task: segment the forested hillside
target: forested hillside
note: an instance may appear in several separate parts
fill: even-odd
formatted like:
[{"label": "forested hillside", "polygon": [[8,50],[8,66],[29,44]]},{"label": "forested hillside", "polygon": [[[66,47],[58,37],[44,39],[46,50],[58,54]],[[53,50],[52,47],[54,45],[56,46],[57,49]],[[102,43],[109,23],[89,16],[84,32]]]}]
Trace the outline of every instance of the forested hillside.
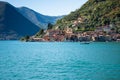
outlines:
[{"label": "forested hillside", "polygon": [[119,27],[120,27],[119,23],[120,19],[120,0],[90,0],[86,2],[81,8],[76,10],[76,11],[70,13],[70,14],[59,20],[58,21],[56,25],[59,25],[60,27],[61,28],[66,26],[66,25],[70,26],[70,24],[74,23],[71,21],[78,20],[78,18],[82,18],[83,19],[81,23],[80,25],[79,23],[79,26],[83,26],[89,28],[93,28],[93,29],[98,26],[100,26],[112,24],[116,24],[116,27],[120,29]]}]

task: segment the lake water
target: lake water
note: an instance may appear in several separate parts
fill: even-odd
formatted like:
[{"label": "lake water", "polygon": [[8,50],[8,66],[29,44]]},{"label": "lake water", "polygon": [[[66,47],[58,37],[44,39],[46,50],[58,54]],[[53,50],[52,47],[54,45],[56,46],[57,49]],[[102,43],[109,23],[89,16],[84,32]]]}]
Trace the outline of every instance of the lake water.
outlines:
[{"label": "lake water", "polygon": [[0,41],[0,80],[120,80],[120,43],[116,42],[107,43],[103,43],[95,42],[97,43],[84,44],[77,42],[28,42],[10,41]]}]

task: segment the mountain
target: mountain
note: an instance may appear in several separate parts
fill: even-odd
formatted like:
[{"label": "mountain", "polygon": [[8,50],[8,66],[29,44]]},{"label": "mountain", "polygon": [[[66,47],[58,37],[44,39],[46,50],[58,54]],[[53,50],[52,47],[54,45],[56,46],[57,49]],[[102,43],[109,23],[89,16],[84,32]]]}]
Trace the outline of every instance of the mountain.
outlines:
[{"label": "mountain", "polygon": [[117,29],[119,33],[120,31],[120,0],[88,0],[83,6],[75,11],[71,12],[70,14],[65,16],[65,17],[60,20],[58,20],[56,25],[59,25],[61,29],[62,28],[67,26],[71,26],[72,25],[74,21],[78,21],[79,20],[80,22],[79,27],[83,26],[81,27],[89,28],[88,31],[89,29],[93,30],[97,27],[98,27],[106,25],[114,24],[116,25],[116,29]]},{"label": "mountain", "polygon": [[17,9],[13,6],[6,2],[0,2],[0,39],[18,39],[22,36],[28,35],[32,35],[36,33],[38,31],[39,31],[40,28],[34,24],[30,21],[17,11]]},{"label": "mountain", "polygon": [[30,36],[34,35],[36,33],[41,29],[45,29],[48,27],[46,27],[48,23],[52,23],[53,24],[55,23],[57,19],[61,18],[61,16],[56,17],[52,16],[46,16],[36,12],[30,9],[25,7],[17,8],[10,4],[6,2],[0,1],[0,40],[6,40],[11,39],[9,40],[14,39],[19,39],[23,36],[29,35]]},{"label": "mountain", "polygon": [[55,24],[55,22],[59,19],[63,17],[64,16],[49,16],[43,15],[33,10],[26,7],[21,7],[17,9],[19,10],[18,11],[23,15],[29,20],[38,26],[43,29],[46,29],[48,24],[48,23]]},{"label": "mountain", "polygon": [[74,42],[79,41],[98,41],[102,42],[111,41],[120,41],[120,0],[88,0],[83,6],[75,11],[71,12],[70,14],[65,16],[62,18],[58,20],[57,20],[56,24],[52,25],[50,23],[48,29],[44,31],[43,29],[42,29],[33,36],[31,37],[24,37],[20,39],[23,41],[76,41]]}]

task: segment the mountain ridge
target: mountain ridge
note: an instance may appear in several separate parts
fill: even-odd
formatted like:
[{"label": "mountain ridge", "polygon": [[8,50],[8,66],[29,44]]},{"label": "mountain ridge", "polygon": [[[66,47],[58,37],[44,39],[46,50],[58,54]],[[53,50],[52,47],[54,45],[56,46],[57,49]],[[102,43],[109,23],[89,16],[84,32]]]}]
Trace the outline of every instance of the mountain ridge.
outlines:
[{"label": "mountain ridge", "polygon": [[[17,8],[20,13],[22,14],[29,20],[38,26],[43,26],[39,28],[46,29],[47,29],[47,27],[48,23],[55,24],[55,22],[59,19],[63,17],[64,16],[52,16],[44,15],[33,10],[29,8],[22,6],[24,7]],[[32,15],[32,19],[31,17]]]},{"label": "mountain ridge", "polygon": [[[25,14],[21,12],[20,12],[19,8],[17,8],[7,2],[1,1],[0,2],[0,40],[7,40],[11,39],[9,40],[14,39],[20,39],[20,37],[28,35],[31,36],[35,34],[36,33],[41,29],[46,29],[47,27],[46,28],[47,24],[48,24],[47,21],[45,25],[44,25],[42,25],[42,23],[38,20],[37,22],[37,18],[35,22],[34,20],[36,19],[31,20],[31,18],[32,16],[28,18],[27,17],[26,18],[27,14]],[[38,17],[40,13],[35,12],[35,11],[31,11],[31,13],[34,12],[33,13],[37,13]],[[40,25],[36,25],[36,22],[40,23],[38,24]],[[36,14],[33,15],[36,17],[37,17]],[[28,8],[27,8],[29,10],[33,10]],[[42,22],[42,20],[44,21],[46,20],[41,19]],[[42,13],[40,16],[42,15],[43,17]],[[55,21],[54,19],[53,23]],[[52,22],[53,21],[49,22],[52,23]],[[46,27],[44,28],[44,27],[44,26]]]},{"label": "mountain ridge", "polygon": [[0,39],[17,39],[21,37],[22,36],[28,35],[32,35],[38,31],[39,29],[39,27],[35,25],[28,20],[21,14],[18,12],[17,11],[15,7],[10,4],[6,2],[0,2],[0,9],[1,7],[0,14]]}]

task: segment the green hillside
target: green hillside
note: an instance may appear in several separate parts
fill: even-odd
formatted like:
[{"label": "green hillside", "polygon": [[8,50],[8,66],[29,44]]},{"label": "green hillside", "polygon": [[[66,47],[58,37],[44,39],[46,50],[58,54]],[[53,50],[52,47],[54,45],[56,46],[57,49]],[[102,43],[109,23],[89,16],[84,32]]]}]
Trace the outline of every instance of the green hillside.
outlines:
[{"label": "green hillside", "polygon": [[120,31],[120,24],[119,26],[120,18],[120,0],[90,0],[86,2],[81,8],[76,10],[77,11],[72,12],[68,15],[61,19],[57,21],[56,26],[59,26],[60,30],[61,29],[67,26],[71,27],[70,26],[74,23],[72,22],[79,19],[77,18],[81,18],[83,19],[81,23],[80,23],[78,27],[83,26],[89,28],[86,30],[92,30],[97,27],[100,26],[112,24],[115,24],[118,31],[119,33]]},{"label": "green hillside", "polygon": [[81,8],[76,10],[77,11],[72,12],[68,15],[64,16],[63,18],[58,20],[55,25],[49,25],[47,30],[41,30],[36,34],[32,37],[30,37],[30,40],[33,41],[76,41],[74,42],[79,41],[98,41],[102,42],[109,41],[120,41],[120,0],[88,0]]}]

